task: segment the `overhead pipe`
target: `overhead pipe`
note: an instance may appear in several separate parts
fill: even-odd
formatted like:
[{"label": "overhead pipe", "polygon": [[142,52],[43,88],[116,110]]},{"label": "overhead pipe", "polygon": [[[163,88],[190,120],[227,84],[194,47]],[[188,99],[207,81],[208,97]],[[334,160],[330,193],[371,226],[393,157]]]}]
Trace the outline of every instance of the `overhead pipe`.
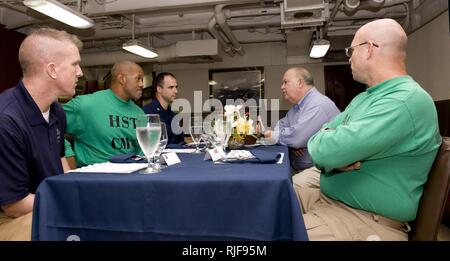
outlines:
[{"label": "overhead pipe", "polygon": [[209,20],[207,28],[208,28],[208,30],[214,38],[218,40],[223,49],[228,55],[233,56],[234,56],[234,52],[232,48],[226,41],[218,31],[216,27],[217,22],[216,21],[214,14]]},{"label": "overhead pipe", "polygon": [[[403,3],[407,3],[411,1],[412,0],[359,0],[345,0],[343,5],[339,7],[339,11],[343,11],[346,9],[349,11],[365,9],[371,9],[383,7],[384,8],[393,6],[398,5],[402,5]],[[334,4],[330,4],[330,6],[334,7]]]},{"label": "overhead pipe", "polygon": [[360,9],[358,10],[350,16],[345,14],[344,12],[339,12],[334,18],[334,22],[339,21],[363,19],[380,18],[386,17],[391,14],[401,14],[405,15],[404,11],[404,7],[400,6],[395,6],[383,8],[380,10],[376,12],[372,12],[368,10],[362,10]]},{"label": "overhead pipe", "polygon": [[[260,8],[253,10],[237,10],[223,9],[226,17],[229,18],[270,15],[279,15],[280,11],[280,7],[270,7],[268,8]],[[209,32],[213,38],[217,39],[225,51],[230,50],[230,55],[234,54],[233,50],[229,44],[230,40],[227,39],[225,35],[219,32],[217,27],[214,13],[206,25],[204,26],[196,26],[196,30]],[[135,36],[142,36],[148,33],[156,34],[161,33],[165,33],[170,34],[191,32],[193,27],[187,26],[156,28],[148,28],[144,26],[140,26],[140,33]],[[241,29],[251,27],[258,27],[277,26],[281,25],[279,19],[276,23],[263,21],[254,22],[250,25],[243,23],[238,23],[232,27],[234,28]],[[106,36],[101,36],[101,39],[106,40],[129,36],[129,32],[122,30],[116,30]],[[96,40],[99,38],[93,37],[84,37],[83,41]]]},{"label": "overhead pipe", "polygon": [[359,8],[360,4],[360,0],[345,0],[344,4],[344,8],[350,12],[352,12]]},{"label": "overhead pipe", "polygon": [[[338,7],[339,11],[339,12],[351,13],[352,15],[356,12],[357,13],[366,10],[380,9],[380,7],[385,8],[402,5],[402,4],[411,2],[411,0],[384,0],[383,4],[379,7],[379,2],[374,4],[375,3],[370,3],[368,2],[372,0],[367,0],[367,2],[364,0],[344,0],[344,3]],[[336,5],[336,3],[332,4],[330,4],[330,8],[334,8]],[[340,13],[336,16],[339,16]]]},{"label": "overhead pipe", "polygon": [[[404,21],[401,23],[404,29],[407,30],[409,26],[409,13],[408,11],[405,13],[400,13],[398,12],[394,13],[390,13],[384,12],[386,13],[367,15],[363,16],[353,17],[351,19],[347,17],[347,19],[343,18],[339,19],[335,19],[335,20],[342,21],[354,21],[355,19],[366,20],[376,19],[387,18],[395,19],[400,18],[404,18]],[[363,24],[362,24],[357,25],[341,26],[336,25],[329,27],[327,31],[332,32],[343,30],[356,30],[360,28]]]},{"label": "overhead pipe", "polygon": [[[331,29],[328,27],[332,24],[331,20],[338,21],[352,20],[359,19],[368,19],[389,17],[394,18],[398,18],[406,16],[408,20],[409,15],[409,11],[406,7],[406,13],[400,13],[400,8],[404,10],[405,8],[399,5],[405,6],[411,0],[368,0],[362,3],[360,0],[345,0],[343,4],[342,1],[339,1],[334,5],[333,12],[337,9],[336,8],[345,13],[341,13],[330,16],[330,22],[326,24],[325,29],[325,33],[329,31],[347,30],[350,29],[349,26],[335,26]],[[361,9],[381,8],[379,7],[384,7],[376,13]],[[345,14],[347,9],[352,9],[352,15]],[[407,20],[403,24],[404,27],[409,25]],[[379,12],[384,11],[383,14]],[[343,7],[340,7],[341,3]]]},{"label": "overhead pipe", "polygon": [[370,9],[371,8],[379,8],[383,6],[385,1],[386,0],[367,0],[362,2],[362,4],[360,0],[345,0],[344,2],[344,6],[345,10],[349,12],[353,12],[357,9],[361,9],[366,8]]},{"label": "overhead pipe", "polygon": [[402,25],[405,31],[409,31],[408,30],[410,26],[410,14],[409,7],[408,3],[403,3],[403,5],[406,11],[406,16],[402,23]]},{"label": "overhead pipe", "polygon": [[331,14],[330,15],[328,22],[327,21],[324,27],[322,36],[325,38],[326,38],[328,31],[329,26],[332,24],[338,10],[340,5],[343,3],[343,0],[338,0],[335,4]]},{"label": "overhead pipe", "polygon": [[384,4],[385,0],[366,0],[366,2],[369,7],[378,8],[382,7]]},{"label": "overhead pipe", "polygon": [[376,9],[389,7],[397,5],[402,5],[402,4],[410,2],[412,0],[367,0],[363,1],[359,0],[345,0],[344,3],[343,8],[340,10],[349,13],[353,13],[357,10],[366,9]]},{"label": "overhead pipe", "polygon": [[234,35],[232,31],[226,22],[226,18],[224,13],[223,10],[224,5],[216,5],[215,7],[215,11],[214,16],[217,23],[220,27],[222,31],[225,35],[230,41],[232,45],[233,50],[241,55],[245,55],[245,52],[242,47],[242,46]]},{"label": "overhead pipe", "polygon": [[385,0],[384,7],[390,7],[396,5],[398,5],[410,2],[412,0]]}]

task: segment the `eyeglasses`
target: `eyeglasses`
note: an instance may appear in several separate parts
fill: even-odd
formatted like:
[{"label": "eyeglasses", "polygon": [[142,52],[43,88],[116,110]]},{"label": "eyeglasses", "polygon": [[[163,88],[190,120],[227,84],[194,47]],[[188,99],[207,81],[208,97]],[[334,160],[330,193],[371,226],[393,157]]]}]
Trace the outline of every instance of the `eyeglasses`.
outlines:
[{"label": "eyeglasses", "polygon": [[351,57],[353,53],[354,48],[367,44],[371,44],[376,47],[378,47],[380,46],[376,44],[371,42],[365,41],[367,42],[364,42],[360,44],[345,48],[345,52],[347,57],[350,58],[351,58]]}]

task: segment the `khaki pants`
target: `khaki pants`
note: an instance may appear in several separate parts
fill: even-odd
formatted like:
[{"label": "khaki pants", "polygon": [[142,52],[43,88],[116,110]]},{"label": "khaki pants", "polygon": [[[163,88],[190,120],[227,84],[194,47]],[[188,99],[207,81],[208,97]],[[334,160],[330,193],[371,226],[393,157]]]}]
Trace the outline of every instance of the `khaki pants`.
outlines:
[{"label": "khaki pants", "polygon": [[311,168],[306,169],[301,172],[298,173],[293,176],[293,183],[296,189],[307,188],[319,188],[320,186],[320,170],[315,167],[311,167]]},{"label": "khaki pants", "polygon": [[320,172],[314,168],[310,168],[294,176],[293,179],[294,187],[302,207],[303,216],[309,239],[313,241],[318,240],[400,240],[404,241],[409,239],[405,231],[408,227],[406,223],[397,221],[384,217],[359,209],[354,209],[338,201],[332,199],[320,192]]},{"label": "khaki pants", "polygon": [[12,218],[8,217],[2,212],[0,212],[0,241],[30,241],[31,239],[32,214],[32,212],[20,217],[16,218]]}]

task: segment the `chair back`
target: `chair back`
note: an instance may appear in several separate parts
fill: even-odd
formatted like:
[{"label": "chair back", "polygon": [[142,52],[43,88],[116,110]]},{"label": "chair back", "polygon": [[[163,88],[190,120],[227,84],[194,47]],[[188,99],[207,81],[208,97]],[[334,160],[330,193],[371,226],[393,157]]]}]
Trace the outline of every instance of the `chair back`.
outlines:
[{"label": "chair back", "polygon": [[437,235],[444,211],[447,198],[449,192],[450,178],[450,137],[443,137],[442,143],[428,177],[419,205],[417,216],[413,226],[413,228],[409,235],[409,239],[413,241],[432,241],[437,239]]}]

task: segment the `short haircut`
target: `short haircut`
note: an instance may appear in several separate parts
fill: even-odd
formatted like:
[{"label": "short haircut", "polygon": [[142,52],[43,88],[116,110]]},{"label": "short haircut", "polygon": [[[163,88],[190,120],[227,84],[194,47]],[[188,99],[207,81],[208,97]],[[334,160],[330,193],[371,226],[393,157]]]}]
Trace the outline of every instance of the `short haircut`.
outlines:
[{"label": "short haircut", "polygon": [[118,75],[122,73],[126,73],[131,69],[135,67],[138,67],[142,69],[137,63],[130,61],[126,60],[122,60],[115,63],[111,69],[110,74],[112,83],[117,81],[117,79]]},{"label": "short haircut", "polygon": [[62,42],[69,42],[74,44],[80,51],[82,47],[82,43],[77,36],[67,33],[68,32],[44,27],[46,28],[39,28],[34,30],[25,38],[20,47],[18,56],[21,67],[24,74],[32,73],[36,66],[38,66],[38,61],[47,55],[52,51],[50,46],[45,45],[45,40],[54,40]]},{"label": "short haircut", "polygon": [[307,85],[314,86],[314,79],[312,75],[309,71],[304,68],[298,67],[299,68],[295,68],[296,75],[304,80],[304,81]]},{"label": "short haircut", "polygon": [[151,97],[152,99],[156,98],[157,86],[163,86],[165,77],[168,76],[173,78],[176,79],[176,78],[172,73],[166,72],[162,72],[158,74],[153,81],[153,83],[151,89]]}]

